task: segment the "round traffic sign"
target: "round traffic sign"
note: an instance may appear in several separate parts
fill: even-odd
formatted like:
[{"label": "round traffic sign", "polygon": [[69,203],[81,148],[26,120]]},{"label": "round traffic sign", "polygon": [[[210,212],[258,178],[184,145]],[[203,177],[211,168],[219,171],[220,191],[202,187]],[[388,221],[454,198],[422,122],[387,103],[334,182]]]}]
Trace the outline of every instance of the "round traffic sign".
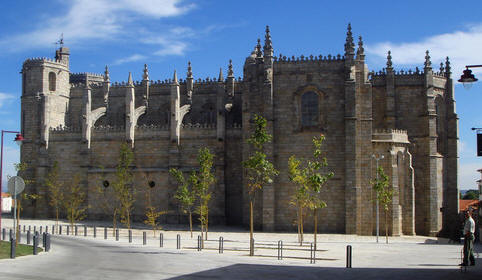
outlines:
[{"label": "round traffic sign", "polygon": [[14,197],[23,191],[25,187],[25,183],[23,179],[22,178],[18,176],[13,176],[15,177],[10,178],[8,182],[8,192]]}]

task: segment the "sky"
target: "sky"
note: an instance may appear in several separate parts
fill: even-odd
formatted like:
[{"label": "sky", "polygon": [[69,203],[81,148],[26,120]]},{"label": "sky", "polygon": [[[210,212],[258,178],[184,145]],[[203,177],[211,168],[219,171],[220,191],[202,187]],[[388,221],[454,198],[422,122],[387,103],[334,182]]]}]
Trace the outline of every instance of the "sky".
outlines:
[{"label": "sky", "polygon": [[[275,1],[143,0],[47,0],[37,1],[17,0],[3,3],[0,20],[0,129],[19,131],[20,127],[21,66],[24,60],[33,57],[53,57],[57,42],[63,32],[64,41],[71,51],[70,64],[71,72],[86,72],[103,73],[105,65],[109,65],[111,81],[126,81],[130,70],[135,80],[141,80],[143,65],[148,64],[151,80],[171,79],[174,69],[184,79],[188,60],[191,61],[195,78],[217,77],[220,67],[226,71],[229,59],[232,59],[236,76],[241,76],[244,59],[250,54],[258,38],[263,38],[265,26],[270,26],[275,55],[343,54],[347,24],[351,23],[355,37],[363,36],[367,63],[370,70],[380,71],[385,65],[386,53],[391,50],[395,70],[423,68],[425,50],[429,49],[434,71],[446,56],[450,56],[454,81],[458,79],[466,64],[482,64],[482,1],[470,1],[470,8],[453,1],[323,1],[295,1],[279,0]],[[459,189],[473,189],[481,175],[476,170],[482,168],[482,158],[476,156],[476,135],[471,127],[482,127],[482,81],[467,90],[456,82],[455,91],[459,121]],[[15,134],[5,134],[3,178],[16,174],[12,164],[19,161],[19,149],[13,142]],[[482,68],[473,71],[482,80]]]}]

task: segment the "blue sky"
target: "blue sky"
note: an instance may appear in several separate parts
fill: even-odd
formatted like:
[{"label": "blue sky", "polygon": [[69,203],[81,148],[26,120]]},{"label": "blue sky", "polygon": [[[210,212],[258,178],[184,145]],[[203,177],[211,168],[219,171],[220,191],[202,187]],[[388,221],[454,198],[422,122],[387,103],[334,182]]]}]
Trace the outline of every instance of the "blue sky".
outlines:
[{"label": "blue sky", "polygon": [[[66,46],[71,48],[71,72],[101,72],[109,64],[112,82],[126,80],[130,70],[135,79],[141,79],[143,64],[148,63],[151,80],[171,78],[175,68],[184,78],[187,62],[191,61],[195,78],[217,77],[220,67],[226,70],[228,61],[232,58],[236,77],[241,75],[245,57],[249,55],[258,37],[263,38],[265,25],[270,25],[275,54],[292,55],[342,54],[347,24],[351,22],[355,36],[363,36],[369,70],[379,70],[384,66],[387,49],[391,49],[395,69],[422,68],[426,48],[430,50],[434,69],[446,55],[451,57],[453,77],[457,80],[466,64],[482,64],[482,2],[470,1],[470,8],[452,1],[342,1],[245,1],[122,0],[113,1],[103,0],[51,0],[35,1],[17,0],[4,3],[0,19],[0,130],[19,130],[21,79],[19,72],[25,59],[31,57],[53,57],[57,41],[63,32]],[[467,91],[460,85],[456,85],[457,112],[459,116],[460,148],[459,188],[464,189],[474,188],[479,175],[476,170],[482,167],[482,159],[476,157],[476,136],[470,127],[482,127],[482,81]],[[15,135],[5,137],[4,176],[14,174],[13,163],[18,161],[19,150],[12,141]],[[475,71],[476,75],[482,78],[482,71]]]}]

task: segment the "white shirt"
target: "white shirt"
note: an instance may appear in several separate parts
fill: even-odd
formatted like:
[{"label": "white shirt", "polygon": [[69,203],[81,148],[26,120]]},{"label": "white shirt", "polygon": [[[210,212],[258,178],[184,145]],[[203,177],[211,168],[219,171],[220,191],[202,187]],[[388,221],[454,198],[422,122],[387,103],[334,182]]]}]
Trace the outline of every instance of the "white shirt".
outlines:
[{"label": "white shirt", "polygon": [[473,234],[475,231],[475,223],[471,216],[467,219],[466,219],[464,227],[464,235],[465,235],[469,232]]}]

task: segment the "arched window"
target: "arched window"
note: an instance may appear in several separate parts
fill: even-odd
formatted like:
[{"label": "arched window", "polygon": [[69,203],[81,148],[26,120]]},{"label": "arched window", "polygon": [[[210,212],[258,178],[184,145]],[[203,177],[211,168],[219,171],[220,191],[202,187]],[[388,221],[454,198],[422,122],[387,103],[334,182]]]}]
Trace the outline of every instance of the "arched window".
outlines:
[{"label": "arched window", "polygon": [[319,124],[319,98],[317,93],[311,91],[303,94],[301,98],[301,111],[302,115],[301,122],[303,127],[308,127],[315,126]]},{"label": "arched window", "polygon": [[50,72],[49,75],[49,90],[51,91],[55,91],[56,89],[56,74],[54,72]]}]

